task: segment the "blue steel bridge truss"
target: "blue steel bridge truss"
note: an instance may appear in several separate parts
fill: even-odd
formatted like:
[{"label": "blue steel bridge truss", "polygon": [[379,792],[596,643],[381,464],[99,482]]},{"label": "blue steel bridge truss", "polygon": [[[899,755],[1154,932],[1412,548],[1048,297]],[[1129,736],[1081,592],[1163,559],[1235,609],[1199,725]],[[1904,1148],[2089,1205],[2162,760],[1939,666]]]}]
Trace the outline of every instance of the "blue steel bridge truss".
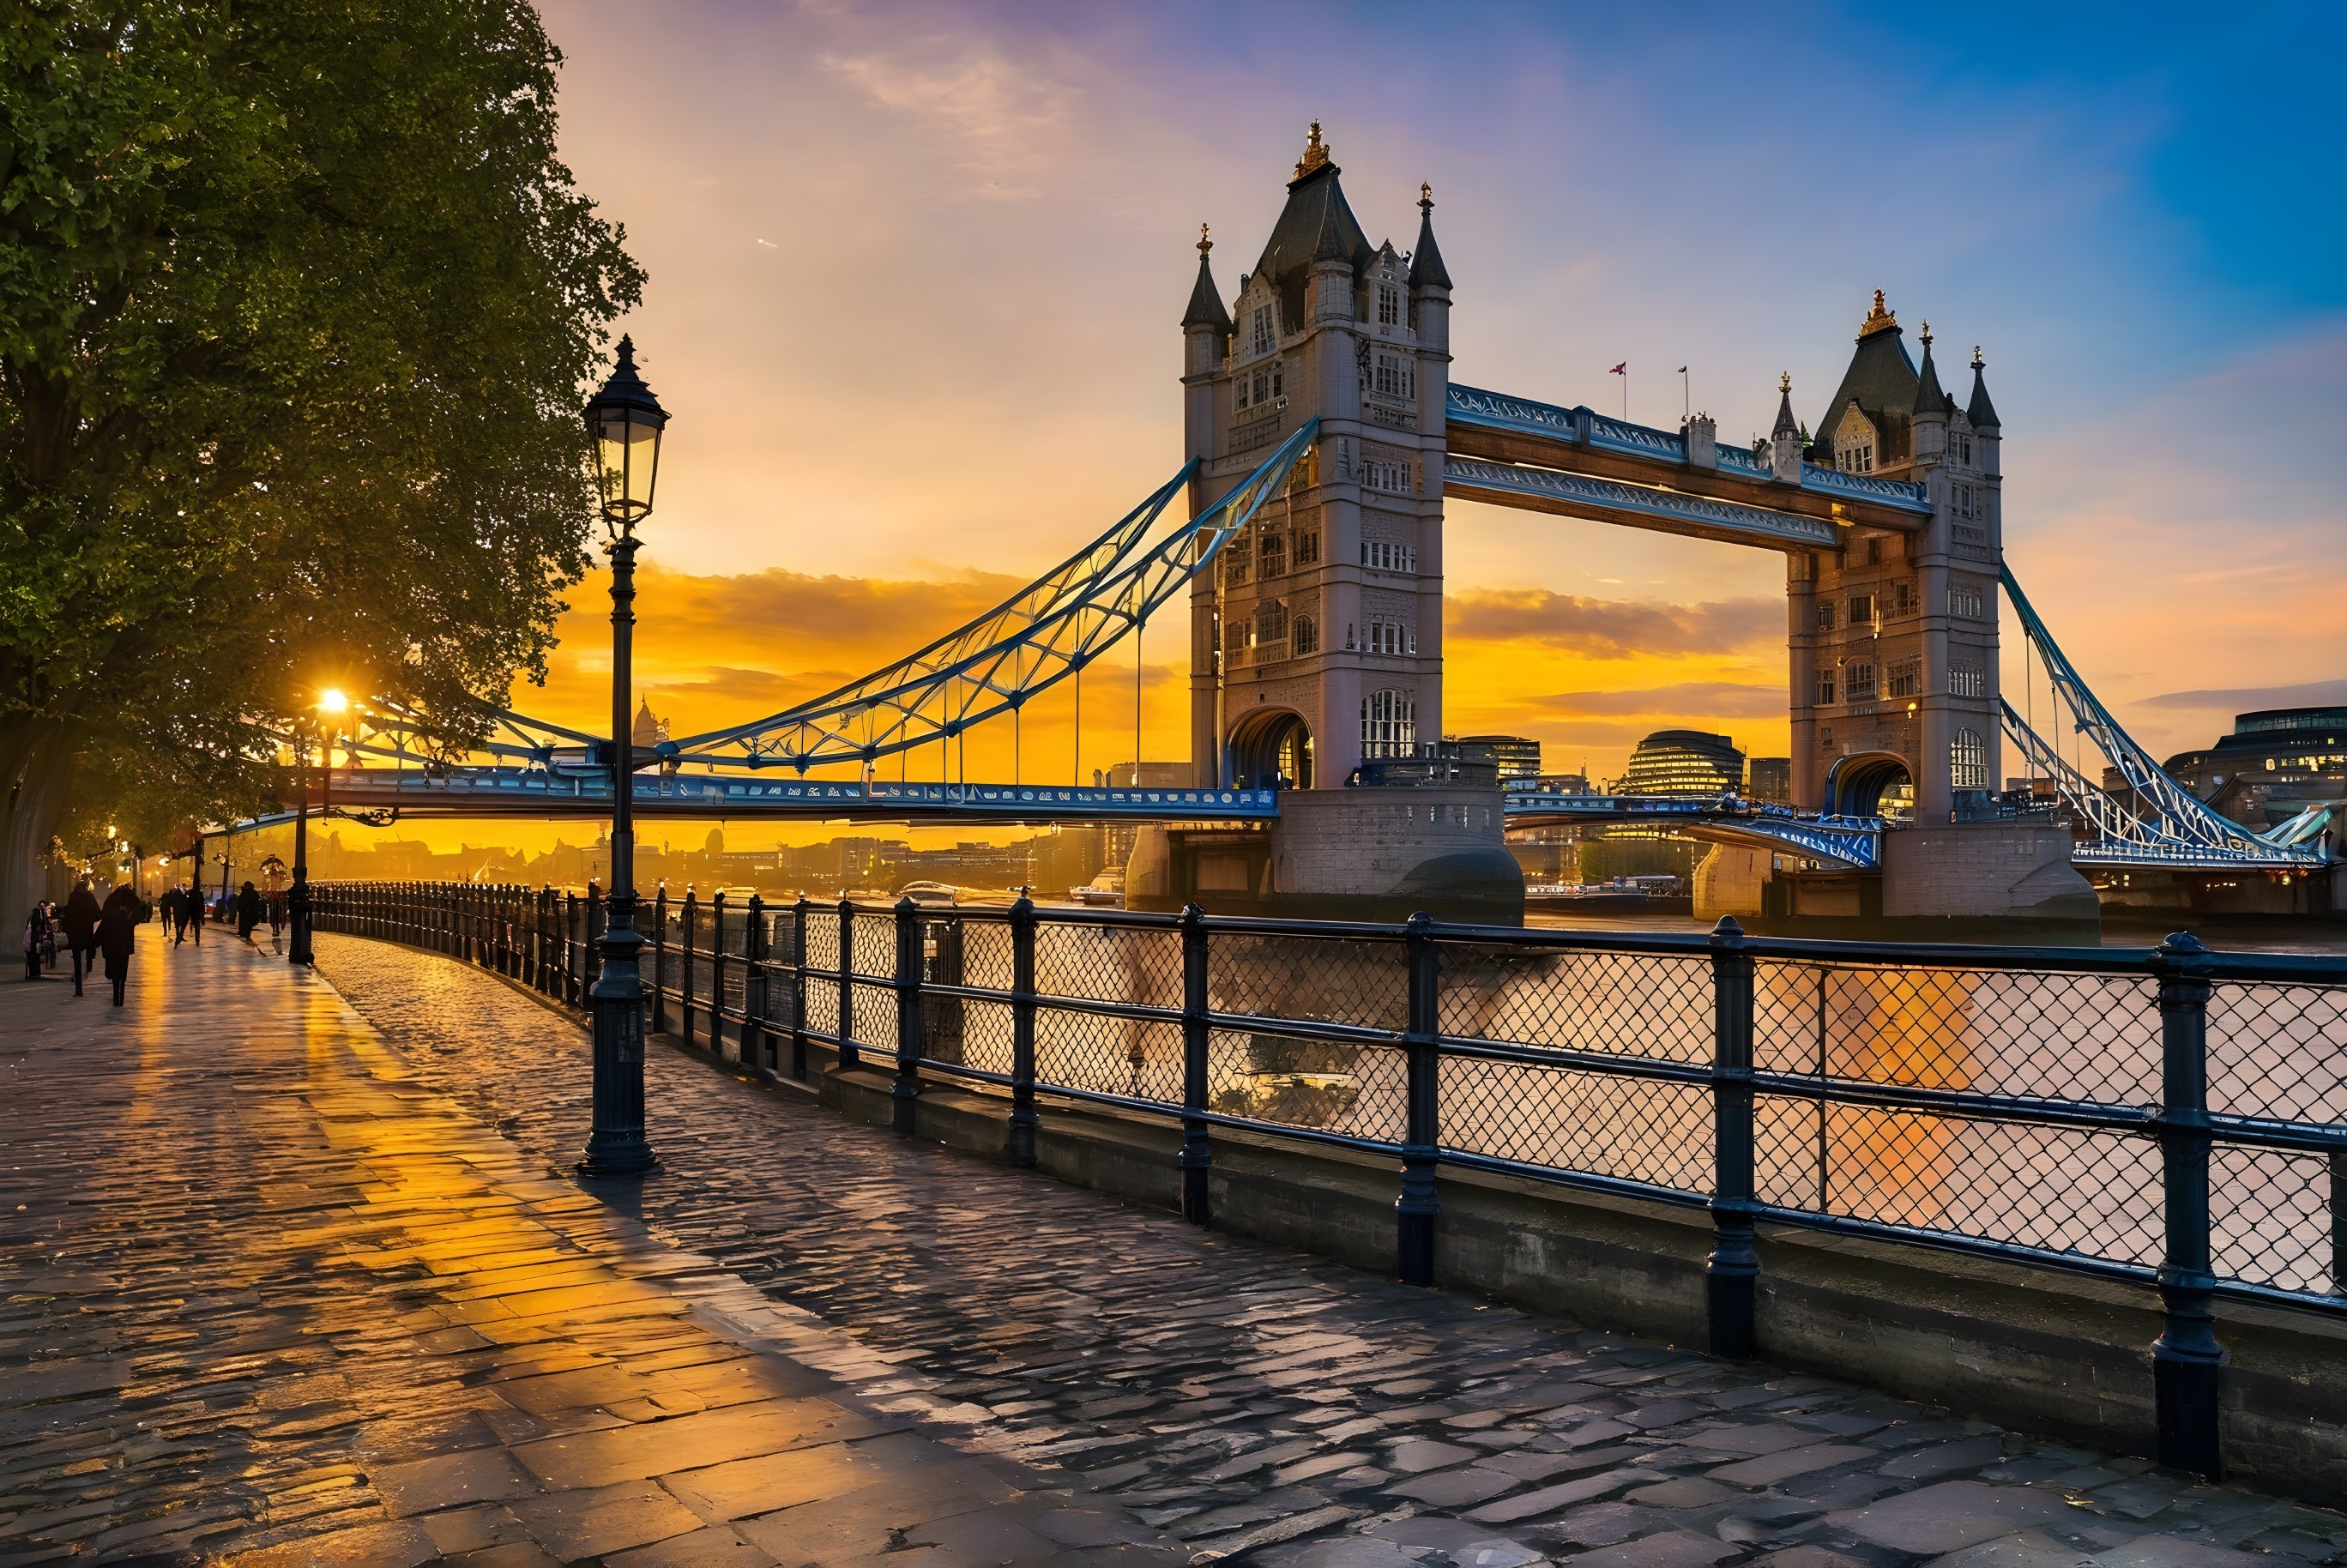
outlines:
[{"label": "blue steel bridge truss", "polygon": [[[950,774],[949,744],[973,726],[1011,712],[1101,658],[1190,584],[1284,487],[1319,433],[1316,420],[1297,430],[1225,497],[1153,545],[1147,543],[1198,468],[1193,461],[1087,546],[1000,604],[890,666],[778,713],[659,744],[634,785],[639,809],[657,814],[853,817],[912,820],[1266,819],[1278,815],[1276,791],[1089,789],[991,784],[883,783],[870,775],[879,759],[936,744]],[[2126,781],[2125,797],[2099,788],[2006,704],[2004,727],[2034,772],[2053,779],[2067,804],[2096,834],[2075,851],[2079,863],[2186,868],[2308,868],[2325,863],[2324,815],[2314,811],[2262,835],[2222,817],[2164,773],[2095,698],[2006,569],[2002,581],[2072,721]],[[336,771],[337,802],[374,813],[584,812],[610,801],[610,764],[603,738],[498,708],[481,740],[451,749],[422,713],[384,704],[339,748],[362,767]],[[1758,802],[1509,792],[1509,822],[1636,822],[1760,845],[1861,868],[1880,865],[1881,819],[1819,815]],[[1606,515],[1641,516],[1780,545],[1821,543],[1833,526],[1811,518],[1531,466],[1451,457],[1445,466],[1446,491],[1562,499]],[[1450,423],[1542,436],[1597,452],[1688,464],[1685,436],[1597,415],[1454,384],[1447,411]],[[1928,515],[1922,487],[1802,465],[1801,488]],[[1761,480],[1768,470],[1748,449],[1718,446],[1717,470]],[[860,764],[863,781],[806,780],[809,768]],[[797,779],[762,780],[768,768],[790,769]]]}]

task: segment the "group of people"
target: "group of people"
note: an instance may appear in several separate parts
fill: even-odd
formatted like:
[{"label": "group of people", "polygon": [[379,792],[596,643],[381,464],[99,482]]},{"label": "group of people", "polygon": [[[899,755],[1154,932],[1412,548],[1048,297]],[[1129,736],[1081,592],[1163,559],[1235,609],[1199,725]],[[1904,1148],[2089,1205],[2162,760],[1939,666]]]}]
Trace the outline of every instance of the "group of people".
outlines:
[{"label": "group of people", "polygon": [[[150,906],[129,884],[118,885],[100,903],[87,878],[78,879],[61,909],[52,899],[35,903],[23,934],[26,981],[37,980],[56,965],[61,943],[69,956],[74,995],[83,996],[85,978],[94,978],[102,963],[115,1006],[124,1006],[129,959],[135,946],[135,928],[161,914],[161,932],[176,945],[186,941],[190,925],[201,923],[206,912],[204,897],[197,888],[175,885]],[[238,937],[250,942],[255,928],[267,920],[273,934],[282,930],[282,901],[265,897],[248,880],[233,898],[224,900],[225,914],[235,918]]]}]

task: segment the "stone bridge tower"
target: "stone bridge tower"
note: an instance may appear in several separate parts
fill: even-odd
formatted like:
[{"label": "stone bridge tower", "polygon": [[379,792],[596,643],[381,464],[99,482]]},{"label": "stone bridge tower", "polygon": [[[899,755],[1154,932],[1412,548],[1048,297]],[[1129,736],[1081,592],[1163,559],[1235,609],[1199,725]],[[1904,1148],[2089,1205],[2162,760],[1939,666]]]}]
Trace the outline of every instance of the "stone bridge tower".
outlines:
[{"label": "stone bridge tower", "polygon": [[1911,783],[1915,822],[1943,824],[1976,793],[2001,788],[1997,613],[2001,554],[2001,429],[1975,350],[1969,401],[1960,404],[1942,387],[1926,324],[1920,368],[1907,354],[1900,326],[1878,291],[1843,379],[1811,437],[1794,420],[1788,384],[1780,405],[1770,454],[1780,475],[1804,460],[1846,472],[1923,484],[1933,508],[1929,522],[1914,533],[1850,527],[1842,551],[1797,553],[1788,559],[1792,797],[1803,806],[1866,814]]},{"label": "stone bridge tower", "polygon": [[1321,436],[1287,487],[1193,589],[1193,756],[1198,784],[1339,787],[1364,755],[1433,740],[1441,733],[1441,546],[1450,281],[1431,230],[1431,190],[1421,187],[1419,238],[1409,254],[1368,241],[1349,207],[1316,121],[1281,213],[1255,268],[1240,277],[1235,309],[1226,307],[1213,277],[1203,231],[1196,283],[1183,322],[1185,453],[1203,461],[1191,495],[1194,517],[1241,482],[1287,435],[1317,415]]}]

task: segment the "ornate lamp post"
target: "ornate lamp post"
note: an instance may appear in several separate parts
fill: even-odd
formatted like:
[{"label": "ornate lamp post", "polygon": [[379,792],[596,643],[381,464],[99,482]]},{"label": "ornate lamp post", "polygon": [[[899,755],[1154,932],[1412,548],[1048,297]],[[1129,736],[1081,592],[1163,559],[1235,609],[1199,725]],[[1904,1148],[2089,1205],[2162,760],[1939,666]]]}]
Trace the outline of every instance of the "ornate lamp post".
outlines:
[{"label": "ornate lamp post", "polygon": [[[315,716],[305,727],[297,727],[295,747],[299,794],[292,886],[288,897],[288,917],[292,929],[288,962],[298,965],[313,965],[312,902],[306,856],[307,824],[309,816],[308,743],[312,730],[319,733],[329,790],[332,744],[340,719],[350,707],[346,695],[338,689],[326,688],[312,709]],[[322,798],[321,815],[324,815],[325,804]]]},{"label": "ornate lamp post", "polygon": [[631,644],[635,527],[651,512],[660,445],[667,415],[635,369],[631,339],[622,336],[613,374],[584,410],[595,457],[612,572],[614,648],[610,758],[614,794],[609,894],[600,975],[590,992],[593,1047],[593,1122],[580,1172],[599,1175],[639,1175],[657,1164],[644,1131],[644,1002],[639,957],[642,940],[634,928],[631,712]]}]

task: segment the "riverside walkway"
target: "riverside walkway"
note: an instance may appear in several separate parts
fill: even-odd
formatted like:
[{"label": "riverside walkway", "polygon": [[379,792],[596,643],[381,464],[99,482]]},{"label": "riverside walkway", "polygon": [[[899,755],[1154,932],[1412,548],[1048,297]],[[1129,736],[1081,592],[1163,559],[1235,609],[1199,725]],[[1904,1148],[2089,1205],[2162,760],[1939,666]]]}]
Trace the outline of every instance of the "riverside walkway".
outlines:
[{"label": "riverside walkway", "polygon": [[665,1171],[639,1185],[581,1184],[568,1173],[587,1125],[585,1039],[539,1003],[477,969],[386,944],[322,935],[314,977],[229,938],[161,952],[148,929],[123,1010],[55,981],[0,987],[5,1156],[0,1171],[0,1565],[33,1562],[879,1565],[909,1568],[1112,1563],[1317,1568],[1520,1568],[1563,1559],[1596,1568],[2292,1568],[2347,1561],[2347,1518],[2024,1438],[1856,1389],[1594,1332],[1450,1292],[1414,1290],[854,1123],[675,1050],[651,1053],[647,1093]]}]

